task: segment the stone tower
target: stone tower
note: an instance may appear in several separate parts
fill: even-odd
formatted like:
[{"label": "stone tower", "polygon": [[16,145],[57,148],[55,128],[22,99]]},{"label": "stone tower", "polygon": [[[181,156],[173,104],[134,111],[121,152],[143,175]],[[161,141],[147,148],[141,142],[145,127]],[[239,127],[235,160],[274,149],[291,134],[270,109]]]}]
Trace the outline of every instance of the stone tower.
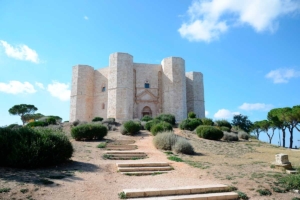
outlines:
[{"label": "stone tower", "polygon": [[109,62],[108,88],[108,108],[107,118],[114,118],[118,120],[128,120],[133,118],[133,103],[134,105],[133,98],[133,57],[126,53],[115,53],[110,55]]},{"label": "stone tower", "polygon": [[162,98],[162,102],[163,113],[172,113],[175,117],[177,121],[181,121],[187,117],[186,87],[185,66],[185,61],[181,58],[175,57],[164,58],[161,64],[163,69],[162,88],[163,94]]}]

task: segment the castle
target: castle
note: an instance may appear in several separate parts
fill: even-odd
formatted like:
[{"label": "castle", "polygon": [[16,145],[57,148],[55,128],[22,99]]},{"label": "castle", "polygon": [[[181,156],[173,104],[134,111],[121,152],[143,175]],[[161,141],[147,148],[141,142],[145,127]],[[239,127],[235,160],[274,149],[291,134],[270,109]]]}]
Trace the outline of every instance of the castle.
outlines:
[{"label": "castle", "polygon": [[72,83],[70,109],[70,122],[77,120],[84,121],[90,121],[95,117],[110,118],[114,118],[119,121],[123,121],[138,118],[142,118],[145,114],[154,117],[162,113],[171,114],[175,115],[177,122],[187,118],[187,113],[191,111],[195,112],[198,118],[205,118],[203,77],[202,73],[198,72],[185,72],[185,62],[182,58],[176,57],[169,57],[162,60],[161,64],[145,64],[133,62],[133,56],[126,53],[118,53],[110,54],[108,67],[96,70],[92,67],[87,65],[77,65],[73,67],[72,74]]}]

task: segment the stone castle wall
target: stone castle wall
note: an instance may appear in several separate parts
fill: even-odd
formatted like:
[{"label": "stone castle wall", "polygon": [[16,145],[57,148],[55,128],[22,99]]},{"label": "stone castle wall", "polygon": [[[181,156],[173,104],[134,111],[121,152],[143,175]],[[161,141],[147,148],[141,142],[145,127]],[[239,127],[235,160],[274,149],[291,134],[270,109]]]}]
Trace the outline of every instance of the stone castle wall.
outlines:
[{"label": "stone castle wall", "polygon": [[[205,117],[204,101],[203,78],[201,72],[193,72],[185,73],[185,62],[182,58],[174,57],[170,57],[163,60],[161,64],[153,64],[133,63],[133,57],[126,53],[115,53],[110,55],[109,60],[109,67],[95,70],[91,67],[86,65],[78,65],[73,67],[72,82],[70,117],[71,122],[77,119],[84,121],[90,121],[95,117],[99,116],[105,118],[115,118],[120,121],[136,118],[140,118],[146,113],[150,112],[154,117],[162,113],[169,113],[175,115],[177,121],[185,120],[188,111],[194,111],[198,117]],[[149,84],[151,88],[145,88],[145,83]]]}]

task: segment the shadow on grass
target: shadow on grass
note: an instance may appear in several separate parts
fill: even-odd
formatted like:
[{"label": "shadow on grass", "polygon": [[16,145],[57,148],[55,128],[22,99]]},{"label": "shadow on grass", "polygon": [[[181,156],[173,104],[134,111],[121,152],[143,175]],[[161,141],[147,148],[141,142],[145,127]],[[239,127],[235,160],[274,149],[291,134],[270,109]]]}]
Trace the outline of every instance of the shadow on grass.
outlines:
[{"label": "shadow on grass", "polygon": [[75,161],[68,161],[68,162],[55,166],[46,168],[28,169],[11,168],[5,167],[0,167],[0,179],[3,181],[14,181],[20,183],[30,183],[38,185],[57,186],[60,184],[54,184],[56,180],[60,179],[61,180],[70,182],[75,181],[81,181],[82,179],[76,176],[76,172],[82,173],[87,172],[95,172],[101,170],[98,166],[88,163],[81,162]]}]

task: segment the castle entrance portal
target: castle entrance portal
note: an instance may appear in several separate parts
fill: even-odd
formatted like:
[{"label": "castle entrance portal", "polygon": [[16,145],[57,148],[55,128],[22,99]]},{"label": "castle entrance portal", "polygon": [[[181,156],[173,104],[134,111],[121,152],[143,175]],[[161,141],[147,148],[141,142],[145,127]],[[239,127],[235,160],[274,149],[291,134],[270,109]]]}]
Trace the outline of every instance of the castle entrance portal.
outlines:
[{"label": "castle entrance portal", "polygon": [[142,116],[143,116],[147,115],[152,116],[152,112],[150,108],[151,107],[145,106],[142,111]]}]

